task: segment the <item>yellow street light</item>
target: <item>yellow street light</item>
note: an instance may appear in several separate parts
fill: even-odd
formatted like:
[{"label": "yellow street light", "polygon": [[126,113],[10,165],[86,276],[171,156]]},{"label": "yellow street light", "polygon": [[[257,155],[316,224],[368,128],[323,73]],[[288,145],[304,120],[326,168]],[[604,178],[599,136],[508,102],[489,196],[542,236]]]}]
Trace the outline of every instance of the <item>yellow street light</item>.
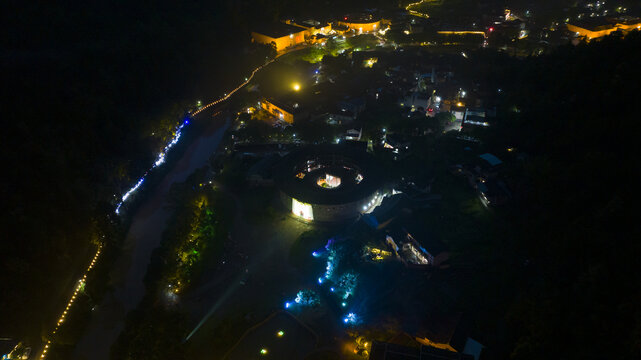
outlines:
[{"label": "yellow street light", "polygon": [[301,87],[300,84],[296,83],[293,84],[293,88],[295,91],[299,91]]}]

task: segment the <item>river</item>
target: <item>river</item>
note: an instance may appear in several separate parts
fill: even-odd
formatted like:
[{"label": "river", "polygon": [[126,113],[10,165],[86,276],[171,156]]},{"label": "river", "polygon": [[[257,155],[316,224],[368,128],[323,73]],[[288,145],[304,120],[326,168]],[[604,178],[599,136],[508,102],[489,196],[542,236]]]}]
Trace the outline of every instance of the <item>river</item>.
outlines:
[{"label": "river", "polygon": [[172,184],[183,181],[197,169],[206,165],[209,158],[216,150],[230,123],[230,118],[219,115],[212,118],[211,111],[205,111],[197,115],[199,121],[211,121],[205,132],[194,141],[141,206],[135,212],[125,240],[122,253],[115,263],[110,274],[110,285],[112,289],[101,303],[92,313],[91,321],[84,335],[78,343],[74,352],[74,359],[101,360],[108,360],[110,348],[124,327],[125,318],[128,312],[136,308],[144,296],[145,288],[143,282],[153,250],[159,246],[164,228],[171,212],[167,207],[167,195]]}]

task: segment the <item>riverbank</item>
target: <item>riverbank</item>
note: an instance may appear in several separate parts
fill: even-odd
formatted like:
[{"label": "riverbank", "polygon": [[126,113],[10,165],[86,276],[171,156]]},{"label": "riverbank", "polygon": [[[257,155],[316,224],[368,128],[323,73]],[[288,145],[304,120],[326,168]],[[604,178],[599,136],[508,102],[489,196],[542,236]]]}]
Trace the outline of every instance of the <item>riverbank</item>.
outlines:
[{"label": "riverbank", "polygon": [[[122,329],[127,312],[135,308],[145,294],[143,281],[152,251],[159,245],[164,225],[171,213],[166,209],[168,191],[173,183],[184,181],[193,171],[205,165],[210,157],[216,150],[230,122],[229,118],[220,114],[211,118],[211,124],[206,130],[186,151],[171,171],[167,173],[162,181],[152,192],[150,198],[138,208],[132,218],[131,224],[123,245],[123,250],[110,273],[110,286],[113,290],[93,312],[90,324],[75,350],[74,357],[80,359],[108,359],[110,347]],[[204,113],[199,116],[207,118],[210,114]]]}]

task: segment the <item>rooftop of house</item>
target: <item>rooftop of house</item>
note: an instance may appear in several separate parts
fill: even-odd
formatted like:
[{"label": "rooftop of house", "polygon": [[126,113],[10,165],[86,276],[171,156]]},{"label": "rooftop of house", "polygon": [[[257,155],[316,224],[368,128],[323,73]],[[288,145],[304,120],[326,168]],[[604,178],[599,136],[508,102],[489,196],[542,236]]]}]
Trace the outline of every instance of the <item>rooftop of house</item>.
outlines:
[{"label": "rooftop of house", "polygon": [[400,224],[401,230],[409,235],[418,242],[421,247],[434,256],[447,251],[447,246],[436,238],[436,236],[426,231],[423,225],[416,219],[412,217],[403,220]]},{"label": "rooftop of house", "polygon": [[393,343],[373,341],[369,359],[372,360],[463,360],[474,359],[471,355],[448,351],[424,345],[419,347],[399,345]]},{"label": "rooftop of house", "polygon": [[300,22],[299,24],[306,26],[308,26],[318,28],[329,26],[329,23],[325,21],[319,21],[311,19],[307,19]]},{"label": "rooftop of house", "polygon": [[401,134],[387,134],[386,137],[386,143],[390,144],[392,146],[404,146],[409,145],[410,141],[409,140],[405,135]]},{"label": "rooftop of house", "polygon": [[599,31],[609,29],[614,27],[614,23],[610,18],[602,17],[596,17],[594,18],[587,18],[569,23],[569,25],[573,25],[587,30],[594,31]]},{"label": "rooftop of house", "polygon": [[334,30],[339,31],[344,31],[348,30],[348,27],[347,26],[338,24],[339,25],[334,25],[333,28]]},{"label": "rooftop of house", "polygon": [[349,23],[372,23],[378,21],[380,21],[380,17],[375,16],[371,14],[349,14],[340,19],[339,21]]},{"label": "rooftop of house", "polygon": [[624,15],[617,18],[616,21],[618,23],[628,25],[640,24],[641,22],[641,18],[637,17]]},{"label": "rooftop of house", "polygon": [[273,23],[258,25],[254,30],[254,32],[274,38],[278,38],[305,31],[305,29],[300,27],[278,22],[280,23]]},{"label": "rooftop of house", "polygon": [[457,348],[464,345],[465,331],[459,324],[461,323],[462,313],[443,313],[436,311],[430,311],[423,320],[423,325],[417,334],[419,337],[426,338],[435,343],[448,344],[454,348]]},{"label": "rooftop of house", "polygon": [[374,211],[369,215],[370,221],[366,223],[375,228],[385,228],[392,220],[407,213],[411,207],[410,201],[405,193],[400,193],[395,195],[385,197],[380,205],[374,209]]},{"label": "rooftop of house", "polygon": [[484,153],[486,154],[479,155],[479,159],[480,158],[486,161],[489,165],[493,167],[498,165],[502,164],[502,161],[494,155],[489,153]]}]

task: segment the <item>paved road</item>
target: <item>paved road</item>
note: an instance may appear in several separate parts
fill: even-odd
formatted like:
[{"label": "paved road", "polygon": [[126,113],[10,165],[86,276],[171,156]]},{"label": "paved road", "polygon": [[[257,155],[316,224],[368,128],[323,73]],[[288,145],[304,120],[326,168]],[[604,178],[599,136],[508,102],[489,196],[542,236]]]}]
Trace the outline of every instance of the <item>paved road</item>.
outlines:
[{"label": "paved road", "polygon": [[[211,124],[203,134],[190,145],[183,156],[166,176],[150,197],[135,213],[125,241],[123,252],[115,264],[111,274],[111,285],[113,289],[92,315],[91,322],[85,334],[78,344],[74,353],[74,359],[100,360],[109,358],[109,350],[123,328],[127,312],[134,309],[142,299],[145,290],[143,282],[152,251],[160,244],[162,232],[171,213],[166,207],[167,193],[173,183],[184,181],[193,171],[205,165],[210,157],[216,150],[218,145],[230,123],[229,118],[219,115],[210,119]],[[211,117],[211,110],[197,115],[202,122],[202,117]]]}]

